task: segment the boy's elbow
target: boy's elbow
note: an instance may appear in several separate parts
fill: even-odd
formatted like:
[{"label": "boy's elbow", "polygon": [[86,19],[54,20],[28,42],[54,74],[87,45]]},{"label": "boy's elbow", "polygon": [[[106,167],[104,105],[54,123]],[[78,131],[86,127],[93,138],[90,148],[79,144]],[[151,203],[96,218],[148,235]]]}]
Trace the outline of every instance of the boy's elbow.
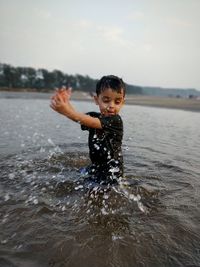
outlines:
[{"label": "boy's elbow", "polygon": [[97,118],[90,117],[88,121],[87,120],[87,125],[85,125],[91,128],[98,129],[102,129],[102,126],[100,120]]}]

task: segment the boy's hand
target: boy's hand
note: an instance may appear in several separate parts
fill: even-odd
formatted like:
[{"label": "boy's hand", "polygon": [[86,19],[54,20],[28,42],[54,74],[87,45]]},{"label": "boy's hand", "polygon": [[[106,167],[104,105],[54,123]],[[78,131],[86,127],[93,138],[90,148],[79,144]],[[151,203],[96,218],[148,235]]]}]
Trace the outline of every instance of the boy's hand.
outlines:
[{"label": "boy's hand", "polygon": [[67,116],[73,111],[73,107],[71,105],[69,101],[70,100],[71,92],[71,88],[66,89],[64,88],[56,90],[56,92],[51,98],[51,102],[50,107],[54,110],[59,113]]},{"label": "boy's hand", "polygon": [[67,88],[63,86],[62,88],[57,90],[56,93],[56,95],[59,95],[63,100],[65,102],[69,101],[71,96],[71,88],[69,87]]},{"label": "boy's hand", "polygon": [[89,115],[85,115],[87,114],[77,112],[71,104],[69,100],[70,99],[71,91],[72,90],[60,89],[62,90],[57,90],[55,94],[51,98],[51,102],[50,107],[55,111],[67,117],[72,120],[80,123],[81,124],[91,128],[102,129],[101,123],[99,119],[98,118],[94,118]]},{"label": "boy's hand", "polygon": [[50,107],[54,110],[64,115],[66,114],[68,108],[67,107],[69,102],[64,102],[63,96],[58,93],[56,94],[53,96],[52,95]]}]

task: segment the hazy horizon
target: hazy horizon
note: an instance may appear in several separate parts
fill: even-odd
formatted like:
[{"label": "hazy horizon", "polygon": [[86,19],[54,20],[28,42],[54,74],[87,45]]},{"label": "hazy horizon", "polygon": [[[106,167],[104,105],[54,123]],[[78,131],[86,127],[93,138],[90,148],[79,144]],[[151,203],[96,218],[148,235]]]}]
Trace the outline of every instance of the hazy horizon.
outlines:
[{"label": "hazy horizon", "polygon": [[200,19],[199,15],[200,5],[200,0],[176,0],[172,1],[154,0],[120,1],[122,0],[98,1],[87,0],[83,2],[79,0],[69,1],[60,0],[59,2],[43,0],[39,1],[21,1],[0,0],[0,62],[11,65],[37,68],[44,68],[50,71],[58,69],[65,73],[74,75],[76,74],[87,75],[94,79],[98,79],[102,76],[108,74],[114,74],[123,78],[126,83],[141,86],[172,88],[192,88],[200,90],[200,77],[199,73],[200,57]]}]

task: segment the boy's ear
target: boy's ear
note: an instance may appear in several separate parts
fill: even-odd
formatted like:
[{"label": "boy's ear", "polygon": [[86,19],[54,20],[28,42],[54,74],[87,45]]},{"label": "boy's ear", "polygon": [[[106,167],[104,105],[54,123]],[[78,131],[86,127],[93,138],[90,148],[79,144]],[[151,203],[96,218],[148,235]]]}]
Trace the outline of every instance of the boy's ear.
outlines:
[{"label": "boy's ear", "polygon": [[98,98],[95,94],[94,96],[94,100],[97,106],[99,103],[98,102]]}]

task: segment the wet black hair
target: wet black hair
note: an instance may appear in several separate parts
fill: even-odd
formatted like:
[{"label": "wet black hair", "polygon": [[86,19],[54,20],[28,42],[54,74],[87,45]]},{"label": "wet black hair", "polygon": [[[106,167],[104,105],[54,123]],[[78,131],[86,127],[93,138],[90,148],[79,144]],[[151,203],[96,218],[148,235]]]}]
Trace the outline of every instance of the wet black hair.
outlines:
[{"label": "wet black hair", "polygon": [[112,75],[106,75],[108,76],[104,76],[97,82],[96,87],[96,92],[97,96],[104,90],[109,88],[118,93],[121,93],[121,90],[123,90],[123,95],[125,96],[126,87],[125,84],[122,79],[116,76]]}]

